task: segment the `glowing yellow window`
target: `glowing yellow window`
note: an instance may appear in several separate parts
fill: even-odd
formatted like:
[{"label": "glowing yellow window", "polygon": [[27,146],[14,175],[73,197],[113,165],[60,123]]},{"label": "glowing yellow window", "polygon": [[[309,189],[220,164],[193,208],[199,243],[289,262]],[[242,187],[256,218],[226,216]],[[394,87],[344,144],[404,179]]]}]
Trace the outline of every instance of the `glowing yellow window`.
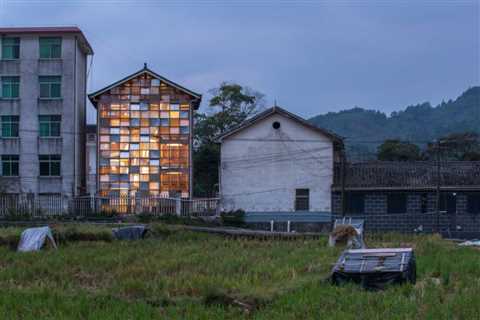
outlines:
[{"label": "glowing yellow window", "polygon": [[133,182],[139,182],[140,180],[140,175],[138,174],[130,174],[130,181]]},{"label": "glowing yellow window", "polygon": [[123,111],[128,111],[129,109],[129,104],[127,103],[122,103],[120,107],[120,110]]},{"label": "glowing yellow window", "polygon": [[149,174],[141,174],[140,177],[140,181],[143,182],[148,182],[149,180]]},{"label": "glowing yellow window", "polygon": [[111,151],[110,153],[110,157],[113,158],[118,158],[120,156],[120,152],[118,151]]},{"label": "glowing yellow window", "polygon": [[140,111],[131,111],[130,113],[130,117],[133,118],[140,118]]},{"label": "glowing yellow window", "polygon": [[155,142],[152,143],[152,141],[149,146],[149,149],[152,150],[159,150],[159,143]]},{"label": "glowing yellow window", "polygon": [[158,111],[159,109],[159,104],[150,104],[150,110],[153,111]]},{"label": "glowing yellow window", "polygon": [[100,145],[100,150],[108,150],[110,149],[110,145],[107,143],[103,143],[101,144]]},{"label": "glowing yellow window", "polygon": [[123,118],[129,118],[130,113],[127,109],[127,111],[121,111],[120,113],[120,117]]},{"label": "glowing yellow window", "polygon": [[179,118],[180,114],[178,111],[170,111],[170,118]]},{"label": "glowing yellow window", "polygon": [[130,157],[138,158],[140,155],[140,154],[139,150],[133,150],[135,151],[130,151]]},{"label": "glowing yellow window", "polygon": [[142,118],[141,121],[141,126],[144,127],[148,127],[150,123],[149,120],[149,119]]},{"label": "glowing yellow window", "polygon": [[160,103],[160,110],[169,110],[169,103]]},{"label": "glowing yellow window", "polygon": [[129,164],[129,160],[127,159],[120,159],[119,162],[120,166],[125,167],[127,167]]},{"label": "glowing yellow window", "polygon": [[124,142],[120,143],[120,150],[124,151],[128,151],[129,149],[129,143],[122,143]]},{"label": "glowing yellow window", "polygon": [[159,172],[159,167],[157,166],[150,166],[149,169],[150,174],[158,174]]},{"label": "glowing yellow window", "polygon": [[149,150],[140,150],[140,157],[147,158],[149,157]]},{"label": "glowing yellow window", "polygon": [[130,132],[128,128],[120,128],[120,134],[123,135],[129,135]]},{"label": "glowing yellow window", "polygon": [[144,166],[140,167],[140,173],[143,174],[149,174],[149,167],[142,167]]},{"label": "glowing yellow window", "polygon": [[132,166],[139,166],[140,164],[140,159],[138,158],[131,158],[130,161]]},{"label": "glowing yellow window", "polygon": [[[158,135],[159,133],[160,132],[158,127],[150,127],[150,134],[153,135]],[[153,137],[152,135],[151,138]]]},{"label": "glowing yellow window", "polygon": [[148,150],[149,148],[149,143],[140,143],[140,150]]},{"label": "glowing yellow window", "polygon": [[153,190],[158,190],[159,188],[159,183],[157,182],[150,182],[149,184],[149,188]]},{"label": "glowing yellow window", "polygon": [[110,109],[113,110],[120,110],[120,104],[111,104]]},{"label": "glowing yellow window", "polygon": [[129,172],[129,167],[120,167],[120,174],[128,174]]},{"label": "glowing yellow window", "polygon": [[119,167],[115,166],[111,166],[110,168],[110,172],[113,174],[118,174],[119,172]]},{"label": "glowing yellow window", "polygon": [[178,127],[180,124],[180,120],[176,118],[175,119],[173,118],[171,119],[170,120],[170,126]]},{"label": "glowing yellow window", "polygon": [[115,126],[120,126],[120,119],[111,119],[110,122],[110,126],[117,127]]},{"label": "glowing yellow window", "polygon": [[184,111],[188,111],[189,109],[189,104],[183,103],[180,105],[180,109]]}]

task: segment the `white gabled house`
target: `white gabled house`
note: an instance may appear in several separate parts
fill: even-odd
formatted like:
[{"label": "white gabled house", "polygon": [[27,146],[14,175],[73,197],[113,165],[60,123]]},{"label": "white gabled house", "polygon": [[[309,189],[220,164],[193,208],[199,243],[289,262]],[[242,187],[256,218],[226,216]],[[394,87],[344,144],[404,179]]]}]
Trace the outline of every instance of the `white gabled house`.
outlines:
[{"label": "white gabled house", "polygon": [[339,161],[343,150],[342,138],[326,130],[316,127],[300,117],[279,107],[275,106],[247,120],[243,123],[218,137],[218,141],[221,145],[220,190],[222,210],[227,211],[241,209],[248,213],[314,212],[331,212],[331,191],[334,173],[334,162]]}]

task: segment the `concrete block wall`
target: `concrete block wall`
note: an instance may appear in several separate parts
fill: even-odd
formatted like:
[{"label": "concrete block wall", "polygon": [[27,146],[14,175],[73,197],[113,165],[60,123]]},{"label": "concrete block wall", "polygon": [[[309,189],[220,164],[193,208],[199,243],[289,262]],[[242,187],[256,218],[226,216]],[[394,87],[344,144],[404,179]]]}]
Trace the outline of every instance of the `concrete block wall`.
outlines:
[{"label": "concrete block wall", "polygon": [[[467,193],[456,192],[456,213],[441,213],[438,217],[436,213],[436,192],[407,192],[407,209],[405,213],[397,214],[389,214],[387,211],[387,192],[378,191],[364,192],[365,209],[364,212],[352,213],[346,213],[346,217],[352,217],[364,219],[366,232],[393,232],[412,233],[421,228],[426,233],[437,232],[437,225],[444,236],[459,238],[465,238],[480,237],[480,214],[468,213],[467,206]],[[334,215],[338,217],[341,215],[341,194],[338,192],[332,192],[332,206]],[[422,212],[422,199],[426,194],[426,212]]]}]

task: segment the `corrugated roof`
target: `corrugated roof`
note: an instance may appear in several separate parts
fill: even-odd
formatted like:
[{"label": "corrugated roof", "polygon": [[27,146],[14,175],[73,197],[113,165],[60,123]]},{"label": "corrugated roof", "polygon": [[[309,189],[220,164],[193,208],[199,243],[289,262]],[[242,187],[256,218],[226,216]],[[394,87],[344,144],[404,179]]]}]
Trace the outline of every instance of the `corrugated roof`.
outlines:
[{"label": "corrugated roof", "polygon": [[94,53],[92,48],[82,31],[78,27],[74,26],[60,26],[56,27],[0,27],[0,35],[23,34],[55,34],[66,33],[79,34],[81,42],[81,46],[85,53],[91,55]]},{"label": "corrugated roof", "polygon": [[[372,161],[361,163],[352,163],[346,164],[345,173],[345,188],[348,190],[354,190],[358,191],[367,190],[408,190],[435,189],[440,176],[440,184],[441,188],[477,190],[480,190],[480,161],[444,161],[440,162],[439,175],[437,171],[437,163],[433,161],[400,162],[392,161]],[[335,172],[334,187],[337,191],[341,188],[342,176],[341,164],[337,164]]]}]

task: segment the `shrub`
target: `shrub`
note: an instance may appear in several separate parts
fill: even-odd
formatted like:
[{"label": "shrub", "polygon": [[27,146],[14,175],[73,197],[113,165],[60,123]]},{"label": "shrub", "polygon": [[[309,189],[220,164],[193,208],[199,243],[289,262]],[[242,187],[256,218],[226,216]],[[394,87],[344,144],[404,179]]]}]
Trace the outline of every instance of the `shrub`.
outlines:
[{"label": "shrub", "polygon": [[226,212],[222,212],[221,214],[221,218],[222,224],[227,225],[225,226],[241,227],[245,227],[246,225],[244,219],[245,213],[246,212],[238,208],[238,210]]}]

